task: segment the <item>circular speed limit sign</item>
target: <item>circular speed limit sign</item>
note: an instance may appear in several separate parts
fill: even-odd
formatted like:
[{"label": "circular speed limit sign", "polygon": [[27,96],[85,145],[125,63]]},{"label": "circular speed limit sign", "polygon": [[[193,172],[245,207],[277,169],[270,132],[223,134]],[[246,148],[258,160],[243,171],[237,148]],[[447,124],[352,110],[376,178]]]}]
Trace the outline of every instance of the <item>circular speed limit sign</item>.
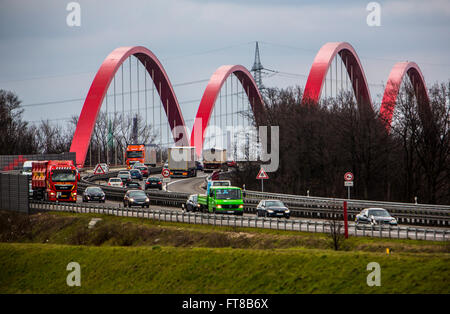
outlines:
[{"label": "circular speed limit sign", "polygon": [[170,176],[170,172],[169,169],[165,168],[167,169],[163,169],[162,172],[162,176],[166,178],[168,178]]},{"label": "circular speed limit sign", "polygon": [[345,172],[344,179],[346,181],[353,181],[354,176],[353,175],[351,172],[347,172],[346,174]]}]

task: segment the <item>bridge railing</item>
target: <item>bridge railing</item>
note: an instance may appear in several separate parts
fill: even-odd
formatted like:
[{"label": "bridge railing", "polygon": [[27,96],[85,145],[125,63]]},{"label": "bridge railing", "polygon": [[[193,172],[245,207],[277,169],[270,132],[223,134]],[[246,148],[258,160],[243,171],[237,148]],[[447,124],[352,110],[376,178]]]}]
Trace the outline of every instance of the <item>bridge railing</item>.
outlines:
[{"label": "bridge railing", "polygon": [[[286,219],[261,217],[245,215],[243,216],[232,216],[228,215],[194,212],[189,212],[177,210],[146,208],[132,208],[124,207],[119,204],[116,206],[101,204],[96,205],[80,203],[59,203],[39,201],[32,201],[30,204],[30,209],[36,211],[57,211],[77,213],[90,213],[149,219],[160,221],[210,225],[223,227],[246,228],[260,228],[291,231],[322,233],[331,233],[331,221],[323,221],[299,219]],[[435,228],[431,229],[412,227],[382,226],[365,225],[357,226],[354,224],[349,227],[350,236],[356,236],[405,239],[443,241],[448,241],[448,230]]]}]

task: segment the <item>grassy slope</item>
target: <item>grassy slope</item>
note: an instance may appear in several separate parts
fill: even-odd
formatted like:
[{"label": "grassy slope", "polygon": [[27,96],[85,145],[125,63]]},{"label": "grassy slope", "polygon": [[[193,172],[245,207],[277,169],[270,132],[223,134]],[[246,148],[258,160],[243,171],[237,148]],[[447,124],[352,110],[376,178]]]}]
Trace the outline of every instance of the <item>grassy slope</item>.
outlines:
[{"label": "grassy slope", "polygon": [[[62,213],[55,214],[17,215],[0,211],[0,242],[14,242],[0,244],[0,293],[71,293],[75,292],[104,293],[142,292],[153,293],[377,293],[449,293],[450,271],[450,257],[448,244],[424,241],[354,238],[347,240],[342,253],[329,250],[330,243],[326,235],[309,233],[246,228],[217,227],[177,223],[157,222],[151,220],[98,215],[86,215]],[[71,260],[80,263],[82,270],[82,287],[68,287],[65,282],[67,274],[66,267]],[[380,288],[366,286],[367,264],[373,261],[380,263],[382,271]],[[87,230],[87,224],[93,216],[103,218],[93,230]],[[386,246],[392,249],[392,255],[385,255]]]},{"label": "grassy slope", "polygon": [[[340,252],[307,249],[269,250],[218,248],[131,247],[93,246],[74,246],[47,244],[11,244],[1,243],[0,248],[0,293],[72,293],[76,292],[95,293],[449,293],[449,255],[421,254],[407,254],[389,255],[378,253]],[[81,264],[81,287],[69,287],[65,284],[67,273],[66,266],[71,260]],[[366,265],[373,261],[381,264],[381,287],[367,287],[366,282]]]}]

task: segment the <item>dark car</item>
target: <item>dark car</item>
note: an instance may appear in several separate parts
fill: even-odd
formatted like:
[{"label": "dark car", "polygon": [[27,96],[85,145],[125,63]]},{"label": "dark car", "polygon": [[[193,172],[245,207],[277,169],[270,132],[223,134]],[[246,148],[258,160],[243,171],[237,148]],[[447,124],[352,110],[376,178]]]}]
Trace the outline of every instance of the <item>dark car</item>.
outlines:
[{"label": "dark car", "polygon": [[128,172],[130,172],[130,175],[132,179],[143,180],[143,177],[141,171],[138,169],[132,169]]},{"label": "dark car", "polygon": [[194,195],[190,195],[186,202],[186,204],[183,204],[183,209],[184,209],[189,212],[190,211],[198,211],[200,210],[200,206],[198,203],[198,195],[196,194],[192,194]]},{"label": "dark car", "polygon": [[141,173],[143,177],[148,177],[149,175],[148,167],[142,164],[138,164],[137,166],[136,163],[133,167],[133,169],[137,169],[140,170]]},{"label": "dark car", "polygon": [[282,201],[276,200],[261,200],[258,205],[256,209],[256,213],[258,217],[284,217],[288,219],[290,216],[290,210],[286,207]]},{"label": "dark car", "polygon": [[90,186],[92,187],[87,187],[83,193],[82,197],[82,201],[85,202],[95,201],[100,202],[105,202],[105,194],[101,188],[96,186]]},{"label": "dark car", "polygon": [[200,171],[204,171],[202,170],[204,169],[202,163],[199,161],[194,162],[196,163],[196,170]]},{"label": "dark car", "polygon": [[117,177],[121,179],[124,183],[127,182],[132,181],[132,179],[129,171],[121,171],[119,172]]},{"label": "dark car", "polygon": [[139,189],[143,190],[142,189],[141,185],[137,182],[130,181],[132,182],[127,182],[125,185],[126,188],[129,189]]},{"label": "dark car", "polygon": [[362,224],[377,225],[397,225],[397,220],[389,214],[387,210],[383,208],[366,208],[361,211],[358,215],[356,215],[355,221],[357,226]]},{"label": "dark car", "polygon": [[150,201],[148,197],[144,191],[140,190],[128,190],[125,194],[124,196],[123,203],[125,207],[140,206],[144,208],[145,207],[149,208]]},{"label": "dark car", "polygon": [[145,183],[145,189],[153,188],[157,188],[160,190],[162,190],[162,182],[161,178],[157,177],[148,177]]}]

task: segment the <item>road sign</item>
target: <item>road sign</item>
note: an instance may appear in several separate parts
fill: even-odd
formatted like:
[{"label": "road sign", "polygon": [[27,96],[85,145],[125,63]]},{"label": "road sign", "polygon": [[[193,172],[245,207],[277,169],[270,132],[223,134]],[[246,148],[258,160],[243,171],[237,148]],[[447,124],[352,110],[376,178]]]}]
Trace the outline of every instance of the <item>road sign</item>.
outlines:
[{"label": "road sign", "polygon": [[169,169],[166,168],[162,170],[162,176],[166,178],[170,177],[170,173]]},{"label": "road sign", "polygon": [[346,174],[345,172],[344,179],[346,181],[353,181],[354,177],[352,173],[351,172],[347,172]]},{"label": "road sign", "polygon": [[344,186],[349,187],[353,187],[353,181],[344,181]]},{"label": "road sign", "polygon": [[102,164],[97,164],[94,170],[94,174],[104,174],[106,173],[102,166],[100,165]]},{"label": "road sign", "polygon": [[172,180],[169,178],[163,178],[162,182],[165,183],[169,182]]},{"label": "road sign", "polygon": [[257,179],[269,179],[269,178],[267,174],[262,167],[261,167],[259,172],[256,178]]},{"label": "road sign", "polygon": [[269,179],[268,175],[267,174],[262,167],[261,167],[259,172],[256,178],[256,179],[260,179],[261,181],[261,191],[263,192],[264,190],[263,185],[264,187],[263,182],[265,179]]}]

